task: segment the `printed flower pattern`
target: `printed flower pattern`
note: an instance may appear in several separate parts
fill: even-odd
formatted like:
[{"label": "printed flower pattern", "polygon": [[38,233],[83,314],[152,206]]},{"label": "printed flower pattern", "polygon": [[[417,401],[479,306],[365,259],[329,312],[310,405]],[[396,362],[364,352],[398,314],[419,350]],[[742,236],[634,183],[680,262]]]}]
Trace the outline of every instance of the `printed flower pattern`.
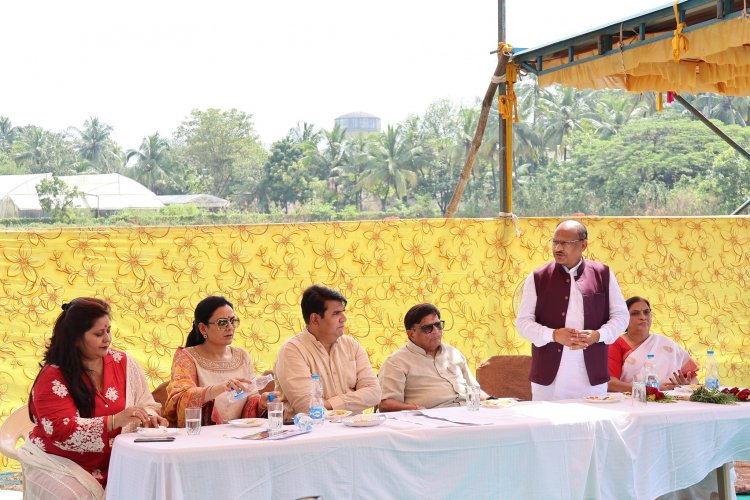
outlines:
[{"label": "printed flower pattern", "polygon": [[[435,303],[450,323],[444,337],[464,354],[473,368],[493,354],[529,354],[531,345],[514,330],[514,297],[531,271],[552,258],[549,242],[558,218],[519,219],[520,238],[510,220],[396,220],[326,224],[285,224],[152,228],[58,228],[0,232],[0,317],[6,318],[8,327],[0,335],[0,415],[6,415],[25,402],[61,304],[77,296],[98,296],[108,301],[113,307],[113,349],[123,349],[141,363],[153,387],[169,377],[174,348],[183,345],[191,325],[194,306],[207,294],[222,294],[235,304],[235,312],[242,321],[233,344],[249,351],[257,366],[271,368],[282,343],[304,327],[298,304],[303,289],[316,282],[339,290],[349,299],[347,332],[359,339],[376,368],[407,339],[401,321],[406,310],[419,300]],[[750,387],[750,297],[750,217],[725,218],[587,218],[589,233],[588,258],[597,258],[612,268],[625,294],[646,296],[654,309],[653,330],[669,336],[700,361],[708,347],[716,348],[723,385]],[[97,449],[105,445],[91,437],[98,419],[78,419],[76,438],[62,444],[73,449]],[[51,390],[60,399],[70,394],[63,380],[54,380]],[[106,389],[105,397],[112,401],[123,396]],[[10,462],[2,457],[0,470]],[[118,352],[114,362],[125,362]]]}]

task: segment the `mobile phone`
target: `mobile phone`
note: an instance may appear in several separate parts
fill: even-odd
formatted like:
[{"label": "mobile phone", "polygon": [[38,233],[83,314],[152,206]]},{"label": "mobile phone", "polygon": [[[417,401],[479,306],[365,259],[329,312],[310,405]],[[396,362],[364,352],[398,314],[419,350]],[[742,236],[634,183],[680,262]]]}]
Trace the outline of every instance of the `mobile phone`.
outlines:
[{"label": "mobile phone", "polygon": [[171,442],[175,440],[175,436],[154,436],[152,437],[144,437],[134,438],[134,442],[138,443],[143,442]]}]

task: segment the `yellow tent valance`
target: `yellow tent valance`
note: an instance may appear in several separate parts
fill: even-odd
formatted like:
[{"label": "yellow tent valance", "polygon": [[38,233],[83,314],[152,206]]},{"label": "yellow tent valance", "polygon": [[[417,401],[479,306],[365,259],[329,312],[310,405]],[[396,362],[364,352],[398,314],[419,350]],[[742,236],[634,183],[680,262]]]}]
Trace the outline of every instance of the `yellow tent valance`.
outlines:
[{"label": "yellow tent valance", "polygon": [[[682,93],[698,93],[702,92],[740,96],[750,95],[750,19],[741,17],[726,20],[682,33],[690,40],[688,50],[681,53],[681,59],[675,63],[673,57],[672,38],[666,38],[637,47],[620,51],[615,47],[611,55],[552,71],[539,76],[539,86],[548,86],[556,83],[571,87],[599,89],[614,88],[634,92],[657,91],[676,91]],[[568,62],[566,57],[544,61],[544,69],[548,70]],[[596,50],[578,55],[575,59],[583,59],[596,55]],[[634,39],[625,38],[623,42],[625,47]]]}]

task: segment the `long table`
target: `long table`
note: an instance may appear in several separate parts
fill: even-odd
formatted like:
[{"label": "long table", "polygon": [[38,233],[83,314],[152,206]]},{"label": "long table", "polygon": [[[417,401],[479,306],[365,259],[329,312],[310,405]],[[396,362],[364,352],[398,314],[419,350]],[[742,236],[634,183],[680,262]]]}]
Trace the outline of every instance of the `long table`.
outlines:
[{"label": "long table", "polygon": [[[182,429],[173,443],[134,443],[134,434],[118,436],[113,447],[106,492],[109,499],[186,499],[223,498],[293,499],[316,495],[328,500],[344,498],[473,498],[648,499],[695,484],[712,471],[736,460],[750,460],[750,403],[726,406],[690,402],[634,404],[628,399],[609,404],[595,404],[582,401],[520,403],[509,409],[483,409],[475,416],[486,419],[490,425],[467,425],[443,428],[431,428],[391,418],[378,427],[351,427],[329,422],[310,433],[281,441],[252,441],[233,439],[257,431],[225,425],[204,427],[200,435],[188,436]],[[454,408],[455,417],[468,416],[466,408]]]}]

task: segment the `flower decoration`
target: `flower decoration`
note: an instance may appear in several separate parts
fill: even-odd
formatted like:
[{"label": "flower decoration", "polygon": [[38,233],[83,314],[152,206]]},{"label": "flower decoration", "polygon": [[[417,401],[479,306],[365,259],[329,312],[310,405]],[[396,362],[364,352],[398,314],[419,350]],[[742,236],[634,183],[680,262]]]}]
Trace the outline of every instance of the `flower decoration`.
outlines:
[{"label": "flower decoration", "polygon": [[648,401],[654,401],[664,403],[670,403],[675,402],[675,399],[671,396],[664,393],[660,391],[655,387],[648,386],[646,387],[647,397]]}]

